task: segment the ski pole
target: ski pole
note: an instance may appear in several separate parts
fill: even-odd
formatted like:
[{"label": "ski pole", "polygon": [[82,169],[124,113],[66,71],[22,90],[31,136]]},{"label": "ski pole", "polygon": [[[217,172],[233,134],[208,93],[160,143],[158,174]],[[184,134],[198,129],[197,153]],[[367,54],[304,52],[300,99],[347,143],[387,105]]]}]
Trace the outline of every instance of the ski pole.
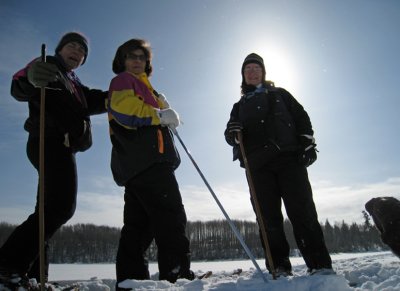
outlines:
[{"label": "ski pole", "polygon": [[[45,244],[44,240],[45,234],[44,227],[45,229],[44,216],[44,159],[45,121],[45,85],[40,88],[41,97],[40,108],[40,133],[39,156],[39,252],[40,274],[40,287],[41,291],[45,291]],[[41,61],[46,63],[46,45],[42,43],[41,50]]]},{"label": "ski pole", "polygon": [[246,171],[246,174],[248,181],[251,196],[253,200],[255,207],[256,216],[258,217],[258,221],[260,225],[261,232],[267,257],[268,263],[270,267],[273,279],[276,279],[276,274],[272,258],[265,226],[262,214],[258,200],[256,194],[254,185],[252,179],[248,162],[244,148],[243,141],[242,131],[238,131],[237,134],[238,140]]},{"label": "ski pole", "polygon": [[244,241],[244,240],[240,233],[230,218],[211,187],[200,169],[192,156],[182,140],[179,135],[176,129],[172,129],[173,132],[178,139],[188,156],[191,161],[209,190],[225,217],[228,223],[247,254],[253,263],[257,270],[259,272],[265,283],[268,283],[268,280],[266,276],[261,270],[253,255],[248,247]]}]

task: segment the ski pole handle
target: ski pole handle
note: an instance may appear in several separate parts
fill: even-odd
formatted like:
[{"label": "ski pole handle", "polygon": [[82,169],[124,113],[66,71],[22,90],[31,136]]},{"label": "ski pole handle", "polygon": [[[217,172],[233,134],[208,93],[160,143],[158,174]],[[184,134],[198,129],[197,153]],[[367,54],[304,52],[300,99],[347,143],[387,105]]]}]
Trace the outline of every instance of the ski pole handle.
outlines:
[{"label": "ski pole handle", "polygon": [[42,62],[46,62],[46,45],[44,44],[42,44],[41,49],[41,60]]}]

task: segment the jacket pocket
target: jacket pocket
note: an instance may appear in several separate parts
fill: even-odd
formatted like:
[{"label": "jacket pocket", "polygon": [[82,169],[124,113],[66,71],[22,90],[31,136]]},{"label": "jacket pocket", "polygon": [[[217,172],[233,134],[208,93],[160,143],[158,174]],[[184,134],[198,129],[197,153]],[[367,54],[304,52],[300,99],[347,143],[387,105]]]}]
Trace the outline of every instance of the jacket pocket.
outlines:
[{"label": "jacket pocket", "polygon": [[257,170],[263,167],[264,166],[272,160],[277,157],[280,152],[280,150],[279,146],[272,142],[269,142],[269,143],[247,154],[248,165],[249,165],[250,170]]}]

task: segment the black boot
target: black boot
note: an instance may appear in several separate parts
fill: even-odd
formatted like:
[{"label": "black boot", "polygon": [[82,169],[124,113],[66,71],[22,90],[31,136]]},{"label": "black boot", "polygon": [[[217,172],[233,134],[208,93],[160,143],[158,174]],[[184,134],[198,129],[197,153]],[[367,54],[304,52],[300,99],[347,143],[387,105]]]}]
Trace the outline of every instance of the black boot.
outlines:
[{"label": "black boot", "polygon": [[178,279],[184,279],[193,280],[195,277],[194,273],[190,269],[190,253],[179,256],[181,258],[174,256],[170,255],[164,256],[159,257],[159,272],[160,270],[159,280],[166,280],[174,284]]},{"label": "black boot", "polygon": [[40,290],[40,286],[37,284],[36,280],[31,280],[25,275],[21,275],[16,273],[10,274],[11,273],[5,274],[7,273],[3,272],[0,275],[0,290],[7,290],[11,291],[16,290],[26,290],[33,291]]},{"label": "black boot", "polygon": [[193,271],[190,270],[190,258],[191,254],[190,253],[185,255],[182,258],[180,268],[178,275],[178,279],[183,279],[194,280],[195,276]]}]

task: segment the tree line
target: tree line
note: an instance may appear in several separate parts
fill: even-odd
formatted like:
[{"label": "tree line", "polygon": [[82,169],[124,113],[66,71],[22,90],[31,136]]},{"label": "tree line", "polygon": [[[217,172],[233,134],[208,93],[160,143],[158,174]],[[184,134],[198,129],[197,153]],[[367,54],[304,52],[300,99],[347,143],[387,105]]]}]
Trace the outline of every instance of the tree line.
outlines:
[{"label": "tree line", "polygon": [[[49,260],[53,263],[110,263],[115,261],[120,233],[120,228],[104,226],[98,226],[91,224],[64,225],[53,237],[49,246]],[[214,220],[210,221],[201,221],[187,222],[187,234],[191,243],[192,261],[209,260],[247,259],[247,255],[226,220]],[[321,224],[324,233],[327,246],[330,253],[347,252],[380,251],[390,249],[381,241],[379,232],[375,226],[371,224],[369,215],[364,211],[364,223],[360,224],[355,223],[349,224],[343,221],[332,225],[328,220]],[[233,220],[249,248],[256,258],[264,258],[263,250],[260,242],[258,226],[256,222],[237,220]],[[292,255],[298,254],[297,248],[293,234],[290,220],[285,220],[284,225]],[[16,226],[6,223],[0,223],[0,244],[1,246]],[[157,261],[157,249],[154,240],[147,252],[149,261]]]}]

